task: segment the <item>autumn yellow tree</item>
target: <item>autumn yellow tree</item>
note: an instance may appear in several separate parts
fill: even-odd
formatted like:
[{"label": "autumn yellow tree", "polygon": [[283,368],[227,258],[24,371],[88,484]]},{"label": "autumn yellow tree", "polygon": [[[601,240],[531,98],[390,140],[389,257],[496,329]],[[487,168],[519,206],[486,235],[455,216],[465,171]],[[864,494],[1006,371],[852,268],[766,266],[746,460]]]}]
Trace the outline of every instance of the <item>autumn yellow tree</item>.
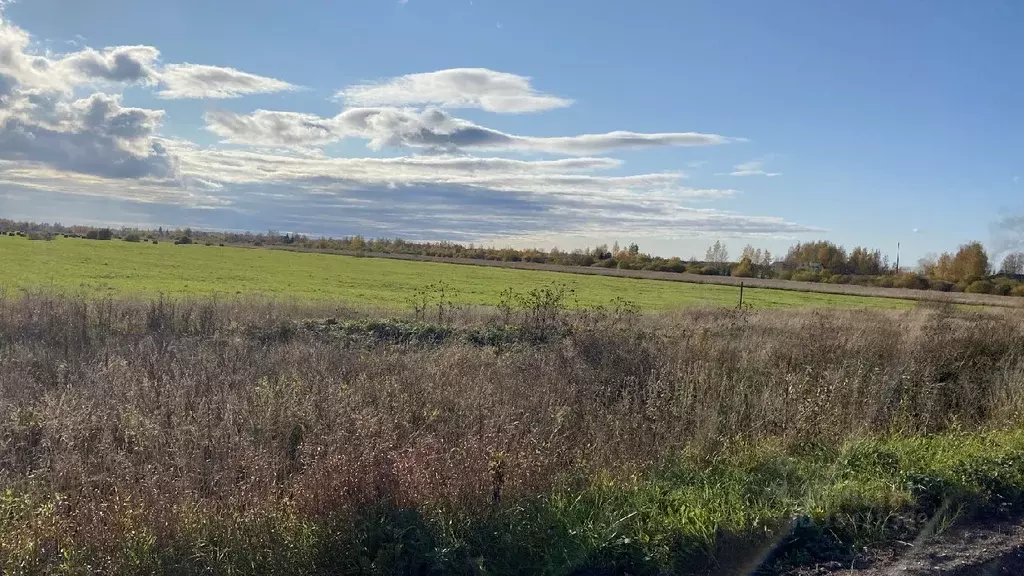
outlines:
[{"label": "autumn yellow tree", "polygon": [[988,275],[990,267],[988,255],[980,242],[974,241],[960,246],[956,254],[942,253],[926,273],[935,278],[952,282],[972,282],[982,279]]}]

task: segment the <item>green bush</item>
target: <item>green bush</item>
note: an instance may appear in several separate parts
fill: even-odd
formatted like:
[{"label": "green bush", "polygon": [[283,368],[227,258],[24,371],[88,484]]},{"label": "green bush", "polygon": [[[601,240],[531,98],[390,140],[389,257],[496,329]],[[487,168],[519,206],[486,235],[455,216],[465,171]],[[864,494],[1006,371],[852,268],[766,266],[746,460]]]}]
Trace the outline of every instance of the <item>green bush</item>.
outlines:
[{"label": "green bush", "polygon": [[992,293],[994,287],[992,283],[986,280],[980,280],[970,283],[964,290],[964,292],[969,293],[984,294],[988,294]]},{"label": "green bush", "polygon": [[849,284],[851,281],[851,277],[847,275],[836,274],[828,277],[824,282],[831,284]]},{"label": "green bush", "polygon": [[190,236],[182,236],[174,241],[174,244],[179,245],[188,245],[194,243]]},{"label": "green bush", "polygon": [[85,237],[88,239],[97,240],[110,240],[113,236],[113,232],[108,227],[103,229],[95,230],[90,230],[86,233]]},{"label": "green bush", "polygon": [[1010,293],[1011,296],[1020,297],[1024,297],[1024,285],[1018,285],[1013,287]]},{"label": "green bush", "polygon": [[929,289],[936,291],[948,292],[951,291],[954,286],[953,283],[948,281],[935,279],[931,279],[929,282]]},{"label": "green bush", "polygon": [[123,237],[123,241],[128,242],[133,242],[137,243],[141,241],[141,236],[137,233],[128,233]]},{"label": "green bush", "polygon": [[778,279],[785,280],[791,280],[793,275],[791,271],[784,270],[778,273]]}]

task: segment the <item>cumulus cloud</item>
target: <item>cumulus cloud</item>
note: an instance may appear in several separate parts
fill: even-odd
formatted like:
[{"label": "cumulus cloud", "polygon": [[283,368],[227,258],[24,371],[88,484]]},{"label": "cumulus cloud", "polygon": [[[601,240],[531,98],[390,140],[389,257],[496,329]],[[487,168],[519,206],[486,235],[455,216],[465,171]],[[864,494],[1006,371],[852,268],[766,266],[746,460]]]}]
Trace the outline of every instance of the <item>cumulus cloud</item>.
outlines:
[{"label": "cumulus cloud", "polygon": [[566,107],[572,104],[572,100],[539,92],[533,88],[529,77],[482,68],[455,68],[426,73],[409,74],[374,83],[354,85],[336,92],[336,96],[351,106],[364,107],[389,106],[432,105],[447,108],[479,108],[490,112],[507,113],[535,112]]},{"label": "cumulus cloud", "polygon": [[234,98],[249,94],[270,93],[295,90],[297,87],[284,81],[241,71],[234,68],[184,63],[166,65],[160,75],[160,80],[165,89],[158,92],[158,96],[165,99]]},{"label": "cumulus cloud", "polygon": [[735,176],[760,176],[773,177],[780,176],[782,173],[772,172],[768,172],[764,170],[764,161],[749,161],[751,162],[742,163],[735,166],[733,171],[728,175]]},{"label": "cumulus cloud", "polygon": [[58,169],[113,178],[172,178],[175,173],[175,162],[162,145],[153,138],[164,112],[140,108],[122,107],[119,97],[103,94],[94,94],[87,98],[69,102],[36,98],[28,99],[22,109],[5,111],[0,128],[0,159],[39,163]]},{"label": "cumulus cloud", "polygon": [[288,89],[290,84],[226,68],[189,65],[159,66],[160,51],[150,46],[118,46],[99,50],[87,47],[67,54],[40,53],[34,50],[30,34],[0,15],[0,159],[111,179],[159,179],[178,182],[177,161],[158,139],[157,132],[164,116],[164,111],[122,106],[120,95],[97,92],[86,98],[75,98],[85,88],[108,88],[115,85],[164,83],[169,97],[232,97],[247,93]]},{"label": "cumulus cloud", "polygon": [[84,80],[102,80],[129,83],[139,82],[149,84],[155,83],[159,75],[153,67],[161,54],[156,48],[149,46],[122,46],[110,48],[100,51],[90,48],[68,55],[59,61],[58,68],[65,70]]},{"label": "cumulus cloud", "polygon": [[441,110],[432,107],[422,111],[394,108],[350,108],[331,118],[323,118],[308,114],[259,110],[247,116],[222,110],[206,113],[207,129],[221,137],[228,143],[261,146],[318,146],[348,137],[366,139],[370,148],[403,147],[436,149],[445,151],[474,150],[536,152],[569,155],[586,155],[607,153],[614,150],[677,146],[706,146],[727,143],[733,139],[720,135],[688,132],[648,134],[622,131],[562,137],[535,137],[508,134],[453,117]]}]

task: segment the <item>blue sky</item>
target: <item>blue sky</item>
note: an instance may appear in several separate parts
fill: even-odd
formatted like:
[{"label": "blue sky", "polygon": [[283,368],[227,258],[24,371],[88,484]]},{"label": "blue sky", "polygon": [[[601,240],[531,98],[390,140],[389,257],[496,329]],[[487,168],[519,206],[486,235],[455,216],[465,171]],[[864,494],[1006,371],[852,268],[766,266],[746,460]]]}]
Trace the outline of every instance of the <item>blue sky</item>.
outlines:
[{"label": "blue sky", "polygon": [[570,248],[617,240],[662,254],[697,255],[718,238],[737,251],[747,243],[781,252],[794,241],[827,238],[846,245],[868,245],[894,254],[899,241],[906,261],[977,238],[1000,250],[1022,242],[1024,205],[1024,147],[1017,141],[1024,125],[1024,4],[1014,1],[588,2],[398,1],[327,2],[189,1],[165,2],[34,0],[6,4],[0,46],[21,58],[0,65],[9,90],[0,142],[0,215],[39,220],[292,231],[331,235],[352,234]]}]

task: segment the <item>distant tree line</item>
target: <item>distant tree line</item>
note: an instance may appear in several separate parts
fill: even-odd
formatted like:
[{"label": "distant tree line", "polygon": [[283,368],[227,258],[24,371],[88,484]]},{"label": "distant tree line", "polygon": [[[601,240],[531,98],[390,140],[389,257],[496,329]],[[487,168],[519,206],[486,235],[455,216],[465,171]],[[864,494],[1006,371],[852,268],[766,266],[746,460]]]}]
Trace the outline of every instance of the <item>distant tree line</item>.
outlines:
[{"label": "distant tree line", "polygon": [[419,256],[609,268],[801,281],[1024,296],[1024,252],[1007,254],[999,267],[993,265],[981,242],[969,242],[955,252],[922,259],[914,271],[897,269],[880,250],[857,246],[850,251],[829,241],[798,242],[781,257],[748,244],[735,262],[731,260],[725,244],[718,240],[707,249],[703,260],[655,256],[642,252],[635,242],[623,247],[618,243],[568,251],[487,247],[449,242],[418,242],[395,238],[366,238],[360,235],[332,238],[271,231],[264,233],[212,231],[159,227],[155,229],[122,228],[118,229],[0,220],[0,233],[26,236],[32,239],[48,239],[58,235],[76,238],[138,242],[189,244],[283,247],[361,253],[402,254]]}]

